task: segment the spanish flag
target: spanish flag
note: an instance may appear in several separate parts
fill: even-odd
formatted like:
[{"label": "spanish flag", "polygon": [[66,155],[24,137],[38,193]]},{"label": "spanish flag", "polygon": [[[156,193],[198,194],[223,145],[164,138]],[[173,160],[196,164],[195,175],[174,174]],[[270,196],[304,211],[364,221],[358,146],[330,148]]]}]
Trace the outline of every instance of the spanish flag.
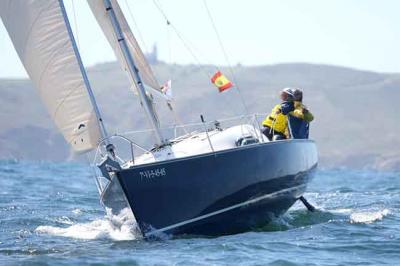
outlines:
[{"label": "spanish flag", "polygon": [[223,91],[228,89],[234,86],[233,85],[220,71],[217,71],[211,79],[211,81],[219,90],[219,92],[223,92]]}]

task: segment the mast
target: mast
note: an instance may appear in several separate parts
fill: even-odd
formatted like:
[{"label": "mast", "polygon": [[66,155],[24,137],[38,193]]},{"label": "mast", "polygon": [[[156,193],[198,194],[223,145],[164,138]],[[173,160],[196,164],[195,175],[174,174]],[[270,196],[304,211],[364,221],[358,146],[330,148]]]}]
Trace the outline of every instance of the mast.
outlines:
[{"label": "mast", "polygon": [[75,41],[73,34],[63,2],[63,0],[59,0],[59,3],[60,7],[65,23],[68,32],[72,45],[78,63],[83,79],[86,88],[89,95],[90,101],[92,105],[98,122],[100,127],[100,131],[102,139],[105,139],[105,144],[108,145],[110,140],[106,139],[108,135],[105,127],[93,92],[90,83],[88,79],[87,74],[81,59],[80,54]]},{"label": "mast", "polygon": [[127,43],[121,29],[121,27],[114,11],[110,0],[103,0],[104,5],[107,13],[110,19],[113,29],[115,33],[124,58],[126,62],[128,67],[129,73],[132,78],[136,83],[136,85],[140,99],[142,105],[154,131],[156,138],[157,145],[161,145],[165,143],[162,133],[157,121],[156,116],[149,98],[148,97],[138,70],[133,59],[133,57],[129,50]]}]

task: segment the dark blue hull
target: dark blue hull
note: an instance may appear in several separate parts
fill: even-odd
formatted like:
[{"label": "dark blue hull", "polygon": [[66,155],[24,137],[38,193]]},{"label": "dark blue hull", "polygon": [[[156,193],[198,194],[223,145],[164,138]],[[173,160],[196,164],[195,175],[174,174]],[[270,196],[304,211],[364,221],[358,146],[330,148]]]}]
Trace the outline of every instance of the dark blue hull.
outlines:
[{"label": "dark blue hull", "polygon": [[250,230],[267,223],[272,219],[281,215],[287,211],[299,197],[303,195],[317,165],[317,151],[315,143],[309,140],[288,140],[244,146],[238,148],[195,156],[139,166],[117,172],[118,179],[139,225],[145,237],[160,232],[179,234],[185,233],[192,234],[213,235],[232,234]]}]

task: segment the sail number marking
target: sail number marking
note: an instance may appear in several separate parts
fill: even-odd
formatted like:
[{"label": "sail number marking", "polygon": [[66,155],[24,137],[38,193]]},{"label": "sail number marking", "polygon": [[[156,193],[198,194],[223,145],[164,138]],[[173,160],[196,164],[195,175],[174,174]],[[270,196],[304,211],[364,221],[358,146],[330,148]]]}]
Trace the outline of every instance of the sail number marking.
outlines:
[{"label": "sail number marking", "polygon": [[155,169],[148,170],[142,171],[140,171],[139,174],[141,178],[141,180],[146,179],[152,179],[158,177],[166,176],[166,172],[165,168],[157,168]]}]

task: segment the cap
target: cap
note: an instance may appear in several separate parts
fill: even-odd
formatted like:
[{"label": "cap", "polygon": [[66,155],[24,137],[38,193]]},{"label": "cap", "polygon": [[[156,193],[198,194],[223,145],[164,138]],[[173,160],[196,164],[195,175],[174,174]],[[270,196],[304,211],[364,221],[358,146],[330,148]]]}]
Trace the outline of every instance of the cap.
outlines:
[{"label": "cap", "polygon": [[293,92],[294,100],[297,101],[302,101],[303,93],[303,91],[299,88],[295,88]]},{"label": "cap", "polygon": [[291,96],[294,97],[294,90],[291,88],[284,88],[282,91]]}]

